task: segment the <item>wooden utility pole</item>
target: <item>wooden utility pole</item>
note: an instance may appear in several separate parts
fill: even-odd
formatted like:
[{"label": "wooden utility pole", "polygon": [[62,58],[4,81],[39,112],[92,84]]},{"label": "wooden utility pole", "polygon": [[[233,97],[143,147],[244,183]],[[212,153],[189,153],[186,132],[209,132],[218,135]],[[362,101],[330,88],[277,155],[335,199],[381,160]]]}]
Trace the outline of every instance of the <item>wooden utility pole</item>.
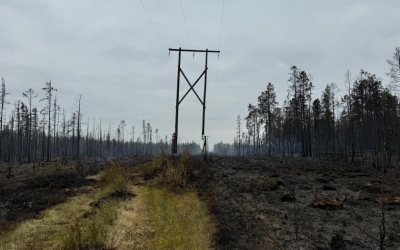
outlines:
[{"label": "wooden utility pole", "polygon": [[202,150],[204,154],[204,160],[207,160],[207,156],[209,151],[208,150],[208,138],[211,136],[203,136],[204,143],[203,148],[203,150]]},{"label": "wooden utility pole", "polygon": [[[206,98],[207,79],[208,61],[208,53],[220,53],[220,51],[212,50],[198,50],[180,49],[182,48],[176,49],[171,49],[170,47],[169,51],[179,51],[178,61],[177,84],[176,106],[175,123],[175,131],[173,135],[172,150],[172,155],[176,154],[177,152],[178,125],[179,105],[184,99],[190,91],[193,91],[196,96],[202,105],[203,106],[202,127],[202,139],[204,140],[204,144],[203,148],[207,148],[207,137],[204,136],[205,128],[205,120]],[[189,81],[181,68],[181,52],[191,52],[206,53],[205,58],[205,68],[201,75],[198,78],[193,85]],[[190,87],[189,89],[181,99],[179,99],[180,78],[181,72]],[[199,81],[204,74],[204,88],[203,101],[198,95],[194,88]],[[206,150],[204,150],[204,159],[206,159]]]}]

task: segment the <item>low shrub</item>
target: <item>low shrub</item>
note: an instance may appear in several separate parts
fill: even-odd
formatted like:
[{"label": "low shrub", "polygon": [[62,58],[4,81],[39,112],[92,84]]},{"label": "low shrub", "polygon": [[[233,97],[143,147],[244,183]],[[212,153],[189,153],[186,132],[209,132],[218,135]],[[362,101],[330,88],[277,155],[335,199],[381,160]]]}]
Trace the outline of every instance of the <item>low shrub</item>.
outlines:
[{"label": "low shrub", "polygon": [[100,176],[100,181],[103,185],[108,187],[111,191],[122,190],[126,189],[126,187],[128,183],[129,177],[129,173],[124,165],[120,162],[116,162],[110,167],[106,168],[102,174]]},{"label": "low shrub", "polygon": [[39,176],[45,176],[57,174],[63,174],[68,171],[68,170],[69,169],[62,165],[61,159],[59,157],[55,157],[55,158],[48,162],[38,162],[36,167],[34,163],[34,165],[37,169],[37,170],[36,174]]},{"label": "low shrub", "polygon": [[188,151],[184,151],[184,152],[178,162],[174,162],[171,158],[167,157],[164,153],[160,156],[153,159],[153,161],[140,167],[141,170],[144,175],[153,175],[153,180],[149,181],[149,185],[153,187],[166,188],[172,191],[182,188],[187,187],[188,177],[192,170],[192,162],[191,157]]},{"label": "low shrub", "polygon": [[162,150],[162,153],[158,156],[153,158],[150,162],[139,165],[139,170],[143,176],[146,180],[153,178],[159,174],[165,171],[168,167],[168,165],[172,165],[172,159],[170,159]]}]

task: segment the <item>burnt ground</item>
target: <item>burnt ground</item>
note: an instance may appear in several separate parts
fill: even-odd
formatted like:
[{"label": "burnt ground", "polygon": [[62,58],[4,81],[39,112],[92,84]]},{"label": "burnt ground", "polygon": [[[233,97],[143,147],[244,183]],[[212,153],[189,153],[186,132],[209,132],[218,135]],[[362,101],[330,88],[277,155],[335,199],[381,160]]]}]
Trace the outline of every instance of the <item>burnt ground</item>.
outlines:
[{"label": "burnt ground", "polygon": [[[222,249],[379,249],[379,227],[381,219],[381,181],[379,172],[372,168],[310,159],[271,160],[255,159],[215,158],[213,162],[207,163],[197,182],[198,188],[203,195],[211,196],[212,211],[219,222],[219,231],[217,235],[217,248]],[[400,170],[394,170],[387,175],[384,195],[386,223],[385,249],[400,249]]]},{"label": "burnt ground", "polygon": [[70,171],[65,173],[51,174],[34,178],[26,181],[20,181],[14,182],[6,188],[0,191],[0,231],[6,227],[13,224],[27,219],[38,218],[41,212],[50,207],[64,202],[69,198],[85,191],[82,187],[94,185],[97,181],[92,179],[88,179],[74,172]]},{"label": "burnt ground", "polygon": [[[24,220],[35,218],[39,218],[41,212],[51,207],[64,202],[70,197],[75,196],[87,191],[86,187],[96,185],[97,180],[85,178],[91,175],[95,175],[111,164],[112,160],[104,161],[84,160],[80,169],[79,168],[75,171],[73,165],[62,166],[62,170],[53,168],[52,163],[41,163],[16,165],[12,167],[12,176],[7,179],[8,165],[0,166],[0,231],[10,226],[15,225]],[[139,157],[131,160],[124,160],[127,166],[131,167],[135,165],[149,160],[149,157]],[[114,193],[113,196],[127,196],[127,194]]]},{"label": "burnt ground", "polygon": [[[204,164],[196,160],[194,167],[198,169],[195,184],[200,192],[211,203],[212,211],[219,223],[219,228],[216,238],[216,249],[379,249],[379,227],[381,219],[381,181],[379,172],[371,168],[311,159],[269,160],[259,159],[215,158],[214,161]],[[16,222],[38,217],[41,211],[65,201],[70,197],[85,191],[85,186],[94,185],[96,181],[88,179],[84,175],[71,171],[46,175],[38,174],[38,166],[34,167],[26,164],[13,167],[13,178],[4,178],[5,171],[0,171],[0,231]],[[384,197],[386,222],[385,249],[400,249],[400,168],[387,174]],[[94,175],[110,163],[86,162],[84,166],[86,175]],[[128,161],[131,166],[147,161],[147,157]],[[131,194],[116,193],[115,196],[129,199],[135,196]]]}]

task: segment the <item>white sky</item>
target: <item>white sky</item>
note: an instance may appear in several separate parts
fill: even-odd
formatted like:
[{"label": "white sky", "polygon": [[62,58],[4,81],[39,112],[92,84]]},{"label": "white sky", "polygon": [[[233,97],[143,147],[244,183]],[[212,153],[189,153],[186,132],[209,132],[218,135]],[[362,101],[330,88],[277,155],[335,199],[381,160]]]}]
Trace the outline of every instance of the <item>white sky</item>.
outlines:
[{"label": "white sky", "polygon": [[[75,0],[52,1],[48,0],[0,0],[0,75],[5,78],[9,101],[22,100],[22,92],[30,88],[40,94],[35,103],[45,96],[41,89],[49,79],[58,90],[57,97],[62,107],[71,113],[76,95],[83,94],[86,118],[102,120],[104,128],[111,120],[115,129],[121,120],[125,120],[129,129],[134,124],[137,138],[143,119],[152,124],[153,131],[158,128],[162,137],[170,137],[174,130],[177,65],[177,52],[171,53],[170,60],[139,0],[118,0],[114,1],[96,0],[81,1]],[[345,71],[349,69],[354,75],[361,69],[375,74],[388,84],[386,59],[390,59],[396,46],[400,46],[400,0],[375,1],[369,0],[322,0],[305,1],[225,0],[217,79],[217,55],[210,53],[207,92],[206,131],[212,144],[221,141],[232,142],[235,134],[237,115],[246,116],[248,103],[256,104],[258,95],[264,90],[268,81],[274,84],[280,106],[286,96],[288,73],[291,66],[295,65],[315,77],[316,99],[326,84],[334,82],[342,88]],[[191,42],[193,49],[218,50],[222,4],[222,0],[182,0]],[[176,0],[164,1],[142,0],[158,31],[166,48],[190,48],[180,1]],[[201,129],[202,107],[193,93],[189,94],[180,107],[179,134],[182,141],[201,141]],[[192,84],[204,68],[204,54],[187,54],[182,57],[182,67]],[[189,88],[181,77],[181,96]],[[196,91],[202,96],[203,80],[196,85]],[[14,107],[7,105],[7,113]]]}]

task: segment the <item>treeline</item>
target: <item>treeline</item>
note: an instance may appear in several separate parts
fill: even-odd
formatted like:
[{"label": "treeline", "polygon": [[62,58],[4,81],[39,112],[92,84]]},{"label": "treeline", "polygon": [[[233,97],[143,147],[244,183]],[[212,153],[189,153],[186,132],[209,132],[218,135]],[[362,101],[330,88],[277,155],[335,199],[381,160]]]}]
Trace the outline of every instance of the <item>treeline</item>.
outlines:
[{"label": "treeline", "polygon": [[222,155],[235,155],[239,156],[250,155],[279,156],[291,156],[297,155],[305,157],[312,156],[322,157],[329,156],[353,161],[356,156],[367,154],[379,155],[389,162],[393,154],[397,154],[400,150],[400,104],[397,95],[397,87],[400,82],[400,47],[396,47],[392,60],[387,60],[391,70],[387,73],[392,82],[387,86],[383,86],[382,80],[375,75],[362,70],[354,76],[348,70],[344,76],[344,85],[342,89],[335,83],[328,83],[320,95],[314,93],[313,76],[294,66],[290,67],[289,80],[290,85],[287,91],[287,97],[282,106],[278,106],[273,84],[269,82],[266,88],[258,97],[258,103],[248,105],[248,114],[243,121],[239,115],[237,119],[237,131],[233,144],[217,143],[214,147],[214,153]]},{"label": "treeline", "polygon": [[[171,152],[171,144],[167,136],[161,137],[158,129],[153,130],[151,123],[143,121],[140,131],[135,135],[135,129],[134,125],[128,131],[126,122],[122,120],[116,129],[112,129],[111,122],[105,126],[101,121],[97,122],[84,117],[82,94],[76,97],[73,110],[67,113],[58,103],[55,89],[49,80],[42,89],[45,95],[43,99],[37,99],[38,94],[31,88],[22,93],[23,100],[16,101],[10,114],[6,115],[5,110],[6,106],[11,104],[7,101],[9,94],[6,90],[5,78],[2,78],[0,97],[0,161],[7,162],[27,162],[48,161],[55,157],[59,157],[65,162],[69,160],[77,161],[83,157],[98,158],[132,157],[138,155],[155,155],[164,151]],[[187,149],[192,154],[201,154],[201,146],[193,142],[187,142],[178,144],[178,153],[182,152]],[[41,103],[45,104],[41,108],[37,105]]]}]

